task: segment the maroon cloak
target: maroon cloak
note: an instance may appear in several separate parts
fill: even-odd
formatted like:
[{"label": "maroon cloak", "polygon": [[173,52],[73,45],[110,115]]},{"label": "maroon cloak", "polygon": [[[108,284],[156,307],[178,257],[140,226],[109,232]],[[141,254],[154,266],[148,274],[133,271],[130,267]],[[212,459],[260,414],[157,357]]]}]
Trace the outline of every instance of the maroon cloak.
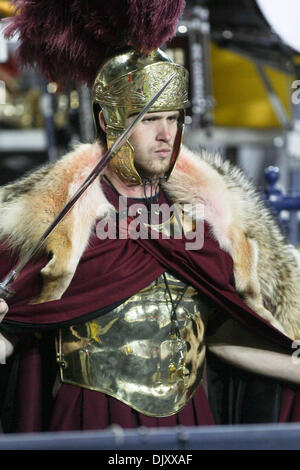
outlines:
[{"label": "maroon cloak", "polygon": [[[183,237],[179,239],[145,239],[141,238],[111,239],[99,240],[94,232],[89,245],[82,258],[70,286],[60,300],[32,306],[28,302],[38,294],[41,285],[40,270],[47,260],[43,259],[28,264],[12,287],[16,292],[9,302],[10,309],[3,322],[4,327],[27,331],[45,330],[84,321],[104,313],[148,285],[166,270],[198,289],[207,299],[215,304],[220,312],[220,322],[226,317],[231,316],[264,337],[287,349],[287,353],[292,354],[291,340],[264,321],[244,303],[235,290],[233,276],[233,264],[230,255],[221,249],[218,244],[211,236],[208,225],[204,225],[204,243],[201,250],[193,251],[186,250],[186,243],[191,241]],[[23,343],[24,353],[21,358],[18,383],[19,403],[17,430],[30,432],[44,430],[100,429],[112,423],[130,427],[141,425],[150,426],[169,426],[178,424],[193,425],[206,425],[214,423],[204,391],[200,388],[186,407],[179,413],[169,418],[149,418],[135,412],[117,400],[100,393],[82,389],[71,385],[63,384],[60,389],[53,405],[51,417],[46,427],[42,423],[42,399],[41,370],[43,363],[37,341],[26,334]],[[280,420],[284,422],[289,421],[300,421],[300,393],[296,386],[288,384],[284,390]],[[4,278],[16,261],[3,244],[0,249],[0,279]],[[103,183],[106,196],[117,208],[118,196],[107,183]],[[166,202],[165,196],[161,194],[159,202]]]}]

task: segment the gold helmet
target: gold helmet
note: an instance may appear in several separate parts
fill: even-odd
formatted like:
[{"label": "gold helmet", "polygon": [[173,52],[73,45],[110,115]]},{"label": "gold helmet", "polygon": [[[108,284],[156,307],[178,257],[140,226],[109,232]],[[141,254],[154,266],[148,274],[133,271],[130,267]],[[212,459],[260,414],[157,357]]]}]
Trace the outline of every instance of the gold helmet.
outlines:
[{"label": "gold helmet", "polygon": [[[112,58],[103,65],[97,75],[92,89],[93,109],[96,128],[99,136],[101,132],[99,121],[99,111],[102,110],[106,126],[106,137],[108,147],[114,142],[125,129],[127,118],[140,112],[171,74],[175,72],[175,76],[171,82],[152,107],[149,112],[180,110],[177,133],[174,144],[169,168],[165,176],[167,180],[176,163],[180,150],[184,128],[185,110],[188,100],[188,71],[182,66],[174,63],[164,52],[159,49],[147,55],[143,55],[132,49]],[[112,159],[110,165],[114,171],[127,185],[132,186],[141,184],[142,180],[134,164],[134,149],[128,140]]]}]

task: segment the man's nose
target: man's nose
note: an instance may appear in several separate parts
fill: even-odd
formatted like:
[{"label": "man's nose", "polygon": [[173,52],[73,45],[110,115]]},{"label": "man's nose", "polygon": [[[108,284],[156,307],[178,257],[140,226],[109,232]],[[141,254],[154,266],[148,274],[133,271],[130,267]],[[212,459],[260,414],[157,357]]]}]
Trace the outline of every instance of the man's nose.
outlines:
[{"label": "man's nose", "polygon": [[171,140],[171,133],[169,127],[168,122],[164,121],[160,121],[159,124],[157,135],[158,140],[162,140],[168,142]]}]

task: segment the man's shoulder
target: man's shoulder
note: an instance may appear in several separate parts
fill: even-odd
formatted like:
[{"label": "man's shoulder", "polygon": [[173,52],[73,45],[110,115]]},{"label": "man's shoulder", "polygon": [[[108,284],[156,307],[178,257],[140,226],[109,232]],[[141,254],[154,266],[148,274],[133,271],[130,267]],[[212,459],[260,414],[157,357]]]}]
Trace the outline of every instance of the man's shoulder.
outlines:
[{"label": "man's shoulder", "polygon": [[183,192],[192,196],[195,191],[204,201],[219,198],[224,200],[231,198],[230,194],[236,193],[238,198],[249,198],[259,204],[261,197],[254,184],[245,174],[243,170],[237,166],[232,164],[228,159],[223,158],[221,154],[217,152],[211,152],[205,149],[201,149],[198,151],[193,151],[183,146],[179,155],[176,166],[169,180],[165,186],[168,192],[177,194]]},{"label": "man's shoulder", "polygon": [[182,146],[181,150],[175,170],[179,173],[191,175],[200,173],[207,177],[213,177],[217,178],[216,182],[223,180],[228,182],[230,181],[242,186],[247,190],[254,189],[254,185],[246,176],[243,170],[236,165],[232,164],[229,160],[225,158],[218,152],[209,151],[206,149],[202,148],[196,151],[188,149],[186,146]]},{"label": "man's shoulder", "polygon": [[92,143],[80,143],[73,146],[72,150],[68,152],[59,158],[54,164],[58,163],[62,163],[70,161],[75,161],[83,165],[92,163],[96,164],[99,160],[104,154],[106,149],[102,146],[100,144],[97,140]]},{"label": "man's shoulder", "polygon": [[105,150],[96,142],[88,144],[77,144],[72,150],[61,156],[54,163],[46,163],[28,172],[20,178],[12,182],[5,185],[0,188],[0,199],[3,204],[7,198],[19,196],[28,192],[41,185],[47,184],[47,180],[52,187],[61,180],[65,180],[65,184],[69,180],[76,179],[79,175],[86,176],[96,165],[103,155]]}]

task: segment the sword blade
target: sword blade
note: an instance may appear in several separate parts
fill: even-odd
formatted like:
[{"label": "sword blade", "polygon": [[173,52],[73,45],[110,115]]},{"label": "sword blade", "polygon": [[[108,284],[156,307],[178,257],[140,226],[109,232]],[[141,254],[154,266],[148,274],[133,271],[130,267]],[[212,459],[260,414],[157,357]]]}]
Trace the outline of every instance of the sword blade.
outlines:
[{"label": "sword blade", "polygon": [[15,280],[25,266],[37,253],[41,248],[46,240],[56,227],[70,211],[77,201],[105,167],[130,136],[133,132],[135,128],[169,84],[176,74],[173,73],[154,96],[112,145],[105,153],[102,159],[94,168],[86,179],[74,194],[55,219],[46,230],[35,245],[17,264],[15,268],[11,270],[2,282],[0,282],[0,298],[8,299],[8,298],[15,293],[9,287]]}]

